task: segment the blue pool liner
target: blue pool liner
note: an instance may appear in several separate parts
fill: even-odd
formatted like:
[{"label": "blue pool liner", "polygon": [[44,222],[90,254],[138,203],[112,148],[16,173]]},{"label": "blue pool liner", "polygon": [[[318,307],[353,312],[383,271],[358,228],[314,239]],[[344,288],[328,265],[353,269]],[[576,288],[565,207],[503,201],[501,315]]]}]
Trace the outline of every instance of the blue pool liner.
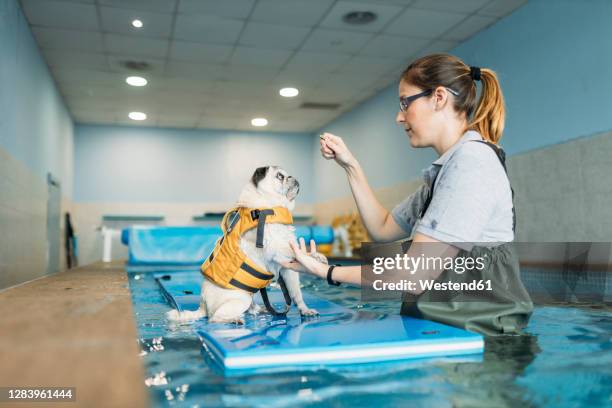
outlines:
[{"label": "blue pool liner", "polygon": [[[186,226],[182,227],[134,226],[122,230],[121,237],[122,243],[128,246],[128,267],[129,271],[144,270],[148,267],[162,269],[167,266],[188,267],[187,269],[195,269],[200,266],[212,251],[218,238],[223,234],[220,226]],[[296,237],[302,237],[308,242],[311,238],[315,240],[317,244],[324,244],[333,242],[333,230],[328,226],[296,226]]]},{"label": "blue pool liner", "polygon": [[296,226],[295,234],[297,239],[304,238],[305,242],[309,242],[312,237],[311,228],[310,226]]},{"label": "blue pool liner", "polygon": [[127,242],[129,249],[128,265],[160,265],[199,266],[211,252],[217,240],[222,234],[221,228],[217,226],[185,227],[134,226],[122,232],[122,242]]},{"label": "blue pool liner", "polygon": [[[195,323],[195,328],[211,358],[225,374],[257,372],[262,369],[311,366],[332,366],[416,359],[474,355],[483,353],[484,341],[481,335],[438,323],[396,315],[381,315],[369,312],[351,310],[304,292],[304,299],[308,306],[318,310],[320,314],[317,318],[302,318],[294,306],[285,317],[274,317],[266,313],[255,316],[245,315],[245,325],[210,323],[205,318]],[[203,277],[198,271],[154,274],[170,304],[180,311],[197,310],[200,302],[200,289]],[[269,296],[272,304],[280,308],[284,302],[281,291],[270,287]],[[256,294],[255,301],[262,304],[260,297]]]},{"label": "blue pool liner", "polygon": [[328,225],[316,225],[311,227],[311,237],[315,240],[316,244],[332,244],[334,240],[334,235],[332,227]]}]

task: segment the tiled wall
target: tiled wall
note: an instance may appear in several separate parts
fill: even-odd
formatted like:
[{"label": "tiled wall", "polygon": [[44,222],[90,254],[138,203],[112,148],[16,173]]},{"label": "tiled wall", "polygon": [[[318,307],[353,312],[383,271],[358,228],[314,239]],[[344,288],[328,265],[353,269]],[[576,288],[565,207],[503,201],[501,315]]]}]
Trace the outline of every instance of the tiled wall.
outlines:
[{"label": "tiled wall", "polygon": [[[205,225],[200,223],[194,223],[191,217],[208,212],[221,212],[227,209],[230,204],[226,203],[96,203],[72,203],[72,220],[78,240],[79,252],[79,264],[84,265],[102,259],[103,251],[103,238],[100,230],[103,215],[164,215],[164,221],[155,225]],[[112,259],[127,259],[127,248],[120,242],[120,235],[115,235],[112,241]],[[311,205],[296,205],[294,215],[311,215],[313,210]],[[106,225],[119,229],[130,225],[125,223],[114,222]]]},{"label": "tiled wall", "polygon": [[[586,137],[508,157],[509,176],[515,192],[515,201],[517,216],[517,230],[516,241],[525,242],[612,242],[612,132],[606,132],[597,135]],[[315,215],[317,220],[323,223],[328,222],[335,216],[356,209],[352,196],[319,203],[315,206]],[[376,190],[376,194],[383,205],[389,210],[419,186],[421,180],[414,180],[393,186]]]},{"label": "tiled wall", "polygon": [[582,242],[592,241],[601,242],[612,242],[612,182],[610,178],[612,171],[612,132],[603,133],[509,157],[509,166],[510,178],[515,191],[518,228],[516,241],[549,242],[573,241]]},{"label": "tiled wall", "polygon": [[[4,149],[0,148],[0,215],[0,289],[31,280],[45,275],[47,266],[47,185],[40,177],[35,175],[19,161],[10,156]],[[63,247],[63,225],[62,225],[60,241],[60,270],[65,270],[65,259]],[[70,205],[70,201],[63,199],[62,204],[62,214]]]}]

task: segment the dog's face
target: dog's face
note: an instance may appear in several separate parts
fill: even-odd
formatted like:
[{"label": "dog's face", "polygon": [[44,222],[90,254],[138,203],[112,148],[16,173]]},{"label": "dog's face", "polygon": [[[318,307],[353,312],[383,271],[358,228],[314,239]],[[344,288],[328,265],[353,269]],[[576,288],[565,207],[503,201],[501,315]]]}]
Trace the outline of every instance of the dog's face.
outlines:
[{"label": "dog's face", "polygon": [[265,196],[279,196],[286,197],[290,203],[294,201],[299,191],[299,182],[295,178],[291,176],[283,169],[277,166],[268,166],[257,168],[251,178],[251,181],[259,193]]}]

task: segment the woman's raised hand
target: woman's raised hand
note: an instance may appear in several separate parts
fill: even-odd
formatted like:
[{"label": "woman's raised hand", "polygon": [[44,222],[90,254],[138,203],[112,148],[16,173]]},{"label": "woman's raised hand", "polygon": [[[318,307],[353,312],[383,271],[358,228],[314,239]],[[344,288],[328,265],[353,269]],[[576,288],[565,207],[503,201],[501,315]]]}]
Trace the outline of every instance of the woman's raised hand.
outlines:
[{"label": "woman's raised hand", "polygon": [[336,136],[330,133],[324,133],[320,135],[320,148],[322,156],[326,159],[334,159],[341,167],[346,168],[355,164],[356,160],[344,142],[341,137]]},{"label": "woman's raised hand", "polygon": [[301,272],[306,272],[320,277],[327,265],[319,261],[315,255],[317,254],[316,249],[315,240],[310,240],[310,251],[306,248],[306,244],[304,239],[300,236],[299,243],[295,241],[290,241],[289,244],[294,254],[295,260],[288,262],[281,262],[281,266]]}]

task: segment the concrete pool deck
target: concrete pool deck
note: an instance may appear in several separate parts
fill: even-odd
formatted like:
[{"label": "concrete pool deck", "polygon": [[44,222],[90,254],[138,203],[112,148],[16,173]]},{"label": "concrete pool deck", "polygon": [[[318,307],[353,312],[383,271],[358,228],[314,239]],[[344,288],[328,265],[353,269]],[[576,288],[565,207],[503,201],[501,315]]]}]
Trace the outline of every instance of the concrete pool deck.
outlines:
[{"label": "concrete pool deck", "polygon": [[[0,292],[0,387],[76,387],[76,402],[59,403],[55,402],[33,404],[39,407],[81,406],[88,407],[106,406],[135,408],[149,406],[148,395],[144,382],[144,371],[139,354],[138,337],[127,276],[123,262],[98,263],[47,276]],[[31,406],[31,402],[4,403],[0,401],[0,406]]]}]

